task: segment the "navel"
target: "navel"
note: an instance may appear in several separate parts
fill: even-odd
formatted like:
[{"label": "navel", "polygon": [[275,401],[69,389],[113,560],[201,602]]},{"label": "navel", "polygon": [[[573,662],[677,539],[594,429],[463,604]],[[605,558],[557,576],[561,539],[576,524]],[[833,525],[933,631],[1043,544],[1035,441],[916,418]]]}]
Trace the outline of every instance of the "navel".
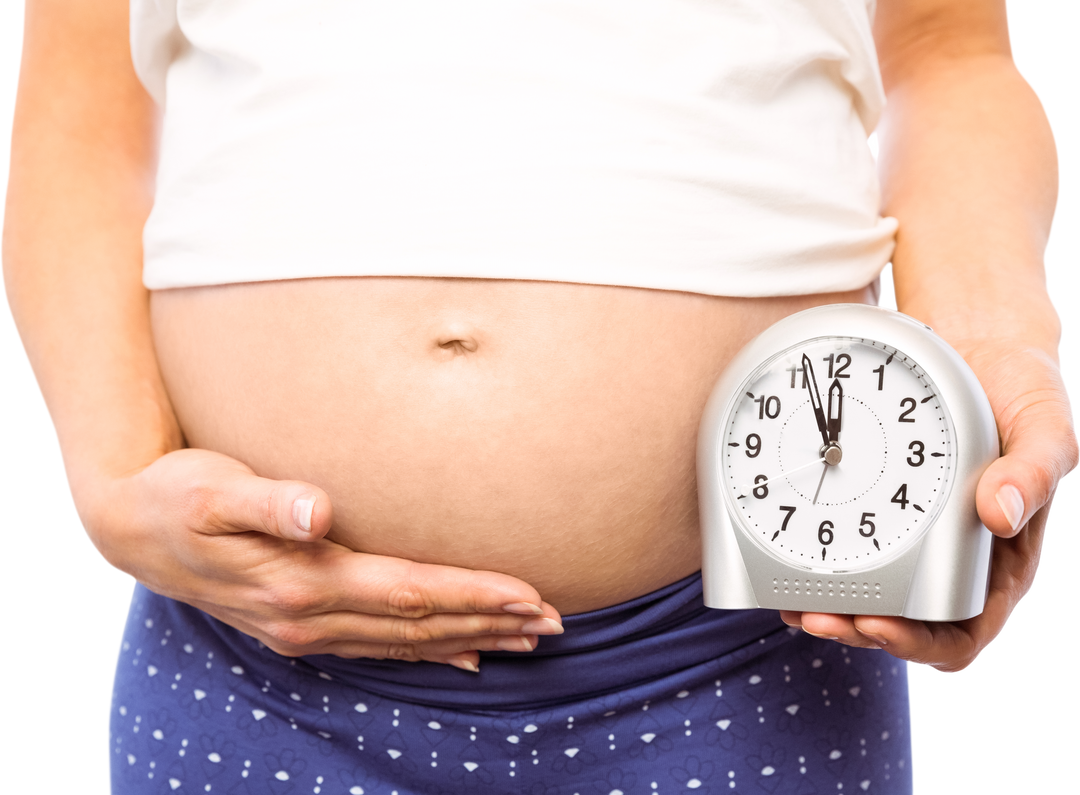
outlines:
[{"label": "navel", "polygon": [[472,329],[466,323],[452,323],[439,332],[436,338],[436,344],[439,348],[451,352],[455,355],[464,355],[474,353],[479,349],[479,343]]}]

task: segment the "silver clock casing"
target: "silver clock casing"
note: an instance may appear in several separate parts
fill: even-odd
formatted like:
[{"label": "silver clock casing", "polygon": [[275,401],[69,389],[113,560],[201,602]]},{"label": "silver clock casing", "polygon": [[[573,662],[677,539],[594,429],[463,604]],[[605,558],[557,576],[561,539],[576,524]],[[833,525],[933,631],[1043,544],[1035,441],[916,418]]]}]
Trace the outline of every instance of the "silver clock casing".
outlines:
[{"label": "silver clock casing", "polygon": [[[722,609],[764,608],[827,613],[903,616],[920,620],[956,622],[982,613],[988,591],[992,536],[976,514],[975,492],[980,476],[999,453],[996,425],[988,400],[973,372],[958,354],[924,324],[898,312],[860,304],[839,304],[816,307],[787,317],[761,333],[734,357],[714,387],[700,423],[697,454],[699,505],[703,544],[702,570],[705,605]],[[907,550],[878,566],[828,572],[792,564],[770,553],[743,531],[721,479],[722,435],[744,387],[763,362],[792,347],[811,340],[830,337],[862,338],[897,348],[919,365],[934,383],[953,424],[953,462],[951,482],[936,516]]]}]

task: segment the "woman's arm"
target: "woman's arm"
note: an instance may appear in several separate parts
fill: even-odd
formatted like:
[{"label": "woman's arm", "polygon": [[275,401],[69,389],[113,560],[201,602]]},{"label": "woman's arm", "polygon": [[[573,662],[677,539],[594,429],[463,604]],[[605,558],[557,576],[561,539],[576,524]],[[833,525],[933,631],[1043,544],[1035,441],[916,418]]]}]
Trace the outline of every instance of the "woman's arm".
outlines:
[{"label": "woman's arm", "polygon": [[558,614],[528,585],[506,575],[416,564],[403,560],[354,553],[323,538],[333,520],[329,496],[309,483],[265,481],[239,462],[208,451],[186,450],[158,369],[150,331],[148,294],[141,284],[141,231],[152,202],[156,155],[157,110],[134,74],[128,48],[128,0],[33,0],[27,4],[24,49],[15,118],[3,254],[5,280],[12,311],[57,430],[76,506],[93,542],[110,562],[159,592],[192,603],[285,654],[315,653],[436,660],[475,668],[478,649],[526,650],[538,635],[559,631]]},{"label": "woman's arm", "polygon": [[874,29],[889,104],[880,131],[884,212],[900,222],[893,264],[898,309],[928,323],[966,358],[986,390],[997,419],[1003,455],[981,478],[976,499],[980,516],[996,538],[989,600],[982,616],[954,624],[934,624],[886,618],[785,614],[785,619],[817,634],[861,646],[880,645],[897,656],[951,670],[963,668],[995,637],[1034,578],[1049,505],[1058,481],[1077,463],[1077,447],[1057,360],[1059,323],[1045,287],[1043,257],[1056,201],[1057,165],[1052,134],[1038,99],[1017,71],[1010,53],[1004,0],[880,0]]}]

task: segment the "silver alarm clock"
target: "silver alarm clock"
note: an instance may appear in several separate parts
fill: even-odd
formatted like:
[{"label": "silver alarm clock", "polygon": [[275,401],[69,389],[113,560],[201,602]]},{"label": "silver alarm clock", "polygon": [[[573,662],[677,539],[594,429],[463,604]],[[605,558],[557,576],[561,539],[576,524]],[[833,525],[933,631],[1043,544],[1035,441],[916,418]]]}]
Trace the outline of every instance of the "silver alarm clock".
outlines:
[{"label": "silver alarm clock", "polygon": [[716,608],[766,608],[846,614],[900,615],[919,620],[956,621],[981,613],[987,595],[992,538],[976,513],[975,492],[980,475],[999,453],[994,417],[983,390],[965,361],[926,325],[897,312],[861,304],[821,306],[786,317],[751,341],[730,363],[714,388],[701,421],[698,445],[698,483],[703,542],[704,604]]}]

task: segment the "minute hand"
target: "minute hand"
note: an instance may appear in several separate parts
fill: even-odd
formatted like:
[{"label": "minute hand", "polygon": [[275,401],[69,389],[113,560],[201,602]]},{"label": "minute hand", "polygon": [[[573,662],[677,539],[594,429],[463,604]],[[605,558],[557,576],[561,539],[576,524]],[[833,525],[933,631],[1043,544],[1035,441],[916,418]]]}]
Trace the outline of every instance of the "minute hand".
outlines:
[{"label": "minute hand", "polygon": [[811,362],[807,355],[803,353],[802,360],[802,364],[805,372],[809,377],[804,379],[804,383],[810,393],[810,400],[824,444],[828,446],[830,440],[827,428],[826,419]]},{"label": "minute hand", "polygon": [[843,389],[839,379],[834,379],[829,389],[829,407],[827,425],[828,431],[826,444],[836,444],[841,430],[842,420]]}]

